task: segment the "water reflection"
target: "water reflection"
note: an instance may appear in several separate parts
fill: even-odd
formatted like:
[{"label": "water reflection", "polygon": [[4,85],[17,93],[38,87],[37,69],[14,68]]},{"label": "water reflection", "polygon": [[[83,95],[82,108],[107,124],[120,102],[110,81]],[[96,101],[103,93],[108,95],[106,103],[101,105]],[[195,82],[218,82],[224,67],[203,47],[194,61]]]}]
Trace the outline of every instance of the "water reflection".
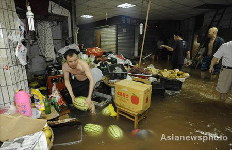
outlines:
[{"label": "water reflection", "polygon": [[[225,149],[232,149],[232,105],[226,104],[218,100],[218,94],[215,89],[216,85],[216,82],[204,81],[200,81],[198,73],[193,70],[192,76],[184,83],[181,91],[178,95],[170,96],[166,95],[165,97],[153,96],[151,107],[145,119],[138,124],[141,129],[149,129],[153,131],[153,136],[143,139],[139,138],[130,134],[133,129],[133,122],[123,117],[118,120],[114,118],[101,115],[101,108],[97,108],[97,115],[93,116],[89,113],[76,111],[75,116],[81,121],[84,126],[87,123],[94,123],[102,125],[106,131],[99,137],[90,137],[84,133],[82,142],[78,144],[64,147],[53,147],[53,149],[62,149],[69,150],[67,149],[92,150],[166,150],[211,150],[216,149],[220,150]],[[227,137],[227,140],[183,140],[161,140],[162,136],[205,136],[209,137],[214,136],[218,137],[222,136]],[[121,127],[124,132],[124,137],[120,140],[113,140],[108,134],[106,129],[110,124],[115,124]],[[65,138],[71,138],[69,137],[62,137]]]}]

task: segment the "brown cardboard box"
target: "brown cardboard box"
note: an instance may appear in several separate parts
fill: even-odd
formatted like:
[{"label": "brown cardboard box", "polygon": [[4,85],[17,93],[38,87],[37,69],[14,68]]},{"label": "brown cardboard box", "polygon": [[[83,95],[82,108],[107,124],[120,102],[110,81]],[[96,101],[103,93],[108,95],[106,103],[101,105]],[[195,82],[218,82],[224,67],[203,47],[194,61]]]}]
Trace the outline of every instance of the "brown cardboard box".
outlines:
[{"label": "brown cardboard box", "polygon": [[10,115],[0,114],[0,141],[4,142],[4,141],[13,139],[19,137],[35,133],[41,131],[45,125],[47,121],[43,119],[33,119],[25,116],[19,115],[14,115],[16,116]]},{"label": "brown cardboard box", "polygon": [[146,110],[150,107],[151,103],[152,86],[138,82],[127,80],[121,80],[115,84],[115,101],[116,105],[124,108],[133,112],[140,113],[144,112]]}]

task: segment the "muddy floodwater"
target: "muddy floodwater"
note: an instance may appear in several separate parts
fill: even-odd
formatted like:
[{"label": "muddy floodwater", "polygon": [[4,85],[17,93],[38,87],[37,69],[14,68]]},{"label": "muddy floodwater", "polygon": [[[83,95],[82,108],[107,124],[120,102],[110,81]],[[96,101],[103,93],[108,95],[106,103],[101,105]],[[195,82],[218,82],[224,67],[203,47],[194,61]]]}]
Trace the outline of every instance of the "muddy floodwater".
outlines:
[{"label": "muddy floodwater", "polygon": [[[207,79],[203,82],[200,78],[200,72],[196,70],[188,70],[191,76],[183,84],[182,89],[179,94],[173,95],[164,94],[166,95],[163,97],[154,93],[152,99],[152,103],[146,118],[139,123],[139,128],[153,131],[153,135],[142,138],[142,137],[132,135],[131,132],[133,129],[133,122],[123,117],[118,120],[112,117],[102,115],[101,112],[102,108],[97,107],[97,115],[92,115],[88,112],[73,111],[74,115],[80,120],[83,126],[88,123],[94,123],[103,126],[105,130],[101,136],[95,137],[88,136],[83,130],[82,137],[80,133],[81,129],[76,127],[70,127],[63,131],[64,136],[60,139],[66,141],[81,140],[79,143],[71,145],[61,146],[54,146],[53,150],[135,150],[228,150],[232,149],[232,104],[227,104],[218,100],[219,95],[215,89],[217,81],[212,82]],[[123,138],[118,140],[114,140],[107,134],[107,127],[112,124],[116,124],[123,130],[124,134]],[[229,97],[232,97],[230,93]]]}]

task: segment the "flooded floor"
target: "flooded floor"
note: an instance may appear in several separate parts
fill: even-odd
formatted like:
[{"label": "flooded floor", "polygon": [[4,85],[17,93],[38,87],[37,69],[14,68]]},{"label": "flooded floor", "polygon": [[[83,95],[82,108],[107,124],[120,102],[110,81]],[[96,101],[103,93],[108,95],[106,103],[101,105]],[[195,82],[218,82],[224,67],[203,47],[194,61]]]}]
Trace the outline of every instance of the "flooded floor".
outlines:
[{"label": "flooded floor", "polygon": [[[80,120],[83,126],[88,123],[94,123],[103,126],[105,130],[101,136],[97,137],[92,137],[83,132],[81,143],[64,146],[54,146],[52,150],[134,150],[228,150],[232,149],[232,104],[228,104],[218,101],[218,94],[215,89],[217,81],[212,82],[208,80],[204,81],[200,80],[200,72],[195,70],[189,70],[191,77],[185,81],[179,94],[173,95],[171,96],[166,94],[164,97],[154,94],[152,98],[152,103],[146,118],[139,123],[139,129],[153,130],[153,135],[145,138],[131,135],[131,131],[133,130],[133,122],[123,117],[118,120],[112,117],[103,116],[101,113],[102,108],[97,108],[97,115],[92,115],[88,112],[82,112],[76,111],[74,115]],[[116,124],[123,130],[124,134],[123,138],[118,140],[114,140],[107,134],[107,127],[112,124]],[[80,140],[80,129],[69,129],[62,138],[66,141],[70,141],[76,139]],[[157,65],[163,69],[167,66]]]}]

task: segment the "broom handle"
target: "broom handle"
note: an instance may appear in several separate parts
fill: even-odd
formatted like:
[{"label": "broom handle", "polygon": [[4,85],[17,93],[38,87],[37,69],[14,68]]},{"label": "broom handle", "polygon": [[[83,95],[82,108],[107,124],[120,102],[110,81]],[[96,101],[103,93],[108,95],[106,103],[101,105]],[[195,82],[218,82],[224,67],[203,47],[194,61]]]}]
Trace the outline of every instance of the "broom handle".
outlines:
[{"label": "broom handle", "polygon": [[144,30],[143,38],[141,50],[139,62],[139,67],[141,64],[142,54],[143,52],[144,44],[146,33],[148,18],[149,12],[150,10],[151,0],[148,0],[148,6],[147,10],[146,19]]}]

